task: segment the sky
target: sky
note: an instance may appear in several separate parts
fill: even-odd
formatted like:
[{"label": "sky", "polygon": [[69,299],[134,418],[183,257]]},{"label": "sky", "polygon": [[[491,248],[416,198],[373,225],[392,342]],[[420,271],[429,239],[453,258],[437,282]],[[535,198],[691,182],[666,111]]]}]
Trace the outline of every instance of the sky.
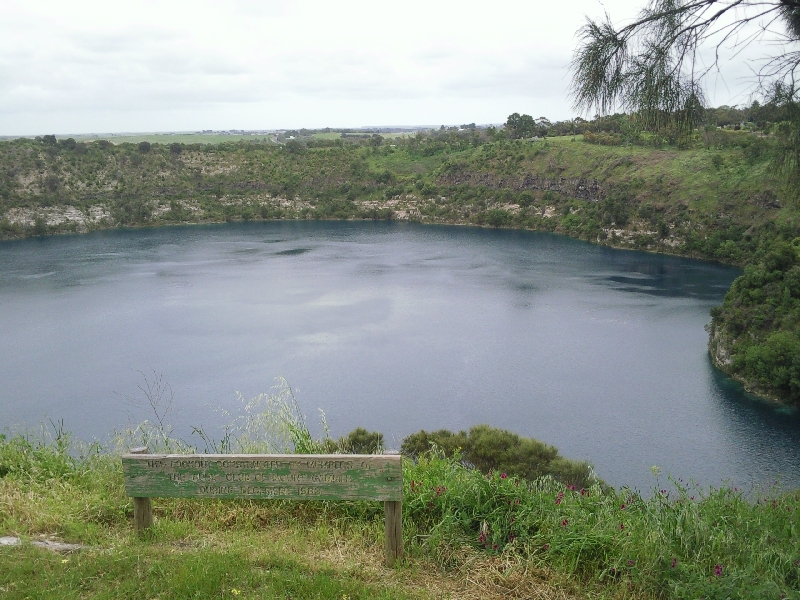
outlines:
[{"label": "sky", "polygon": [[[501,123],[514,111],[559,120],[577,116],[569,97],[569,63],[578,41],[576,34],[587,16],[599,18],[607,11],[618,24],[636,16],[643,0],[563,0],[556,2],[521,0],[404,0],[400,2],[349,0],[134,0],[123,2],[76,0],[0,0],[0,136],[20,135],[293,128],[480,124]],[[743,55],[709,79],[708,96],[712,105],[747,103],[753,86]]]}]

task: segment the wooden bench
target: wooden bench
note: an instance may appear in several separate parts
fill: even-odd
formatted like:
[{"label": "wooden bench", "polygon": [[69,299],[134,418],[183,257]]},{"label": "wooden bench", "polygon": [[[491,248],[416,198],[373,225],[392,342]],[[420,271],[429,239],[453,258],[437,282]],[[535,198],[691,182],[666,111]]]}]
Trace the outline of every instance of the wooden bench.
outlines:
[{"label": "wooden bench", "polygon": [[151,497],[237,499],[338,500],[360,500],[383,501],[385,505],[385,562],[390,566],[403,556],[402,525],[402,469],[400,455],[313,455],[197,454],[190,455],[148,454],[147,448],[135,448],[121,457],[127,495],[134,499],[134,527],[139,532],[152,525]]}]

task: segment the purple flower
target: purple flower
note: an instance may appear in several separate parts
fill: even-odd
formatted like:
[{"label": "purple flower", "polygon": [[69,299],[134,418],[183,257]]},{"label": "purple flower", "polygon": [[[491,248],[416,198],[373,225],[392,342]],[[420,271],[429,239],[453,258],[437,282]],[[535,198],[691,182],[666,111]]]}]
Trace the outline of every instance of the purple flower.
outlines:
[{"label": "purple flower", "polygon": [[562,519],[561,525],[562,527],[566,527],[567,526],[569,522],[568,519],[564,519],[563,521]]},{"label": "purple flower", "polygon": [[674,569],[676,568],[678,561],[677,557],[673,557],[671,564],[671,568]]},{"label": "purple flower", "polygon": [[629,567],[633,567],[634,565],[634,561],[632,560],[628,560],[628,565]]},{"label": "purple flower", "polygon": [[501,479],[505,479],[507,478],[507,474],[506,473],[502,473],[500,476]]},{"label": "purple flower", "polygon": [[722,565],[716,564],[714,567],[714,574],[717,578],[718,577],[722,576],[724,567]]}]

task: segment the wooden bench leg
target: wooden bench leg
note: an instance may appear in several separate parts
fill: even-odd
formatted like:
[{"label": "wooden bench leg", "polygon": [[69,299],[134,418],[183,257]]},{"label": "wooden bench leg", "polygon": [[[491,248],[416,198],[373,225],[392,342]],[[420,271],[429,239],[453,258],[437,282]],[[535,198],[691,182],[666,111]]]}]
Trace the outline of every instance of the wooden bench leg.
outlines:
[{"label": "wooden bench leg", "polygon": [[[134,517],[134,528],[136,532],[141,532],[153,525],[152,504],[150,497],[133,497]],[[138,447],[130,450],[130,454],[149,454],[147,447]]]},{"label": "wooden bench leg", "polygon": [[397,560],[401,559],[403,555],[402,514],[402,501],[385,501],[385,562],[387,566],[393,566]]}]

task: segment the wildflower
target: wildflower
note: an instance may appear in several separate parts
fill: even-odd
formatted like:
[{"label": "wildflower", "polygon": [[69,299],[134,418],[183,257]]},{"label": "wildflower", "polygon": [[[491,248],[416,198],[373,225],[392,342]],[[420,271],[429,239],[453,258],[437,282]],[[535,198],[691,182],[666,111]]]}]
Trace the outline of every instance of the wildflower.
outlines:
[{"label": "wildflower", "polygon": [[620,523],[619,528],[620,530],[624,530],[624,524],[622,523]]},{"label": "wildflower", "polygon": [[724,567],[722,565],[716,564],[714,567],[714,574],[717,578],[718,577],[722,576]]},{"label": "wildflower", "polygon": [[507,474],[506,473],[502,473],[500,476],[501,479],[505,479],[507,478]]},{"label": "wildflower", "polygon": [[562,501],[564,497],[564,493],[563,492],[559,492],[556,498],[555,503],[556,505],[561,504]]},{"label": "wildflower", "polygon": [[496,544],[493,545],[493,550],[497,550],[498,549],[498,545]]},{"label": "wildflower", "polygon": [[632,560],[628,560],[627,563],[629,567],[633,567],[634,565],[634,561]]},{"label": "wildflower", "polygon": [[583,488],[581,488],[580,493],[581,496],[587,495],[587,493],[585,489]]},{"label": "wildflower", "polygon": [[624,503],[620,506],[620,510],[625,510],[626,508],[626,504]]},{"label": "wildflower", "polygon": [[562,527],[566,527],[568,524],[568,519],[564,519],[563,521],[562,519],[561,525]]},{"label": "wildflower", "polygon": [[673,557],[671,564],[671,568],[674,569],[676,568],[678,561],[677,557]]},{"label": "wildflower", "polygon": [[235,588],[234,588],[232,589],[231,590],[231,594],[235,595],[233,596],[238,596],[241,592],[241,591]]},{"label": "wildflower", "polygon": [[481,532],[478,537],[479,542],[484,543],[486,542],[486,536],[484,532]]},{"label": "wildflower", "polygon": [[61,560],[61,563],[64,564],[69,562],[69,559],[67,558]]},{"label": "wildflower", "polygon": [[547,551],[549,549],[550,545],[549,544],[545,544],[542,546],[542,550],[545,551]]},{"label": "wildflower", "polygon": [[520,499],[516,499],[515,502],[515,504],[519,505],[520,503],[521,505],[521,501]]}]

